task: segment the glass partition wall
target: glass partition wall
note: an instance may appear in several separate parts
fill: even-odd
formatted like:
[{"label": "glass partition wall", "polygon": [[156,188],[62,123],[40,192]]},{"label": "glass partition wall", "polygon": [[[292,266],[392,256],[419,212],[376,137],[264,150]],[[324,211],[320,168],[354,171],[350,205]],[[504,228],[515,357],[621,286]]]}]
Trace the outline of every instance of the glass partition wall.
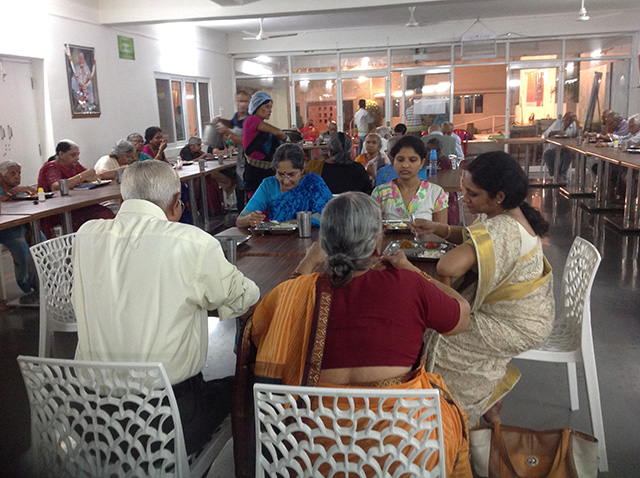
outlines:
[{"label": "glass partition wall", "polygon": [[252,92],[261,89],[277,95],[271,122],[280,127],[303,126],[311,119],[322,133],[329,121],[336,121],[340,131],[353,132],[352,121],[360,99],[365,99],[377,125],[394,125],[402,121],[417,131],[425,131],[429,125],[447,120],[454,122],[454,127],[471,131],[482,137],[500,133],[527,136],[542,134],[548,122],[567,111],[575,111],[582,122],[584,118],[594,72],[602,71],[604,82],[600,89],[600,111],[609,107],[626,117],[631,59],[631,34],[618,36],[516,41],[512,40],[502,41],[496,45],[496,55],[490,58],[463,59],[460,45],[425,45],[370,51],[343,51],[295,55],[261,56],[235,59],[236,85]]}]

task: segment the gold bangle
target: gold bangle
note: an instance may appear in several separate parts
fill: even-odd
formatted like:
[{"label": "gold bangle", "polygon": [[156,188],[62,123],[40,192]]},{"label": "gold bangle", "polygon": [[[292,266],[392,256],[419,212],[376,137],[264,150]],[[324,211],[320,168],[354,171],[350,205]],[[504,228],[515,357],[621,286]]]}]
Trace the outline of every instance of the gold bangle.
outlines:
[{"label": "gold bangle", "polygon": [[423,271],[421,271],[420,274],[421,276],[430,282],[432,282],[433,278],[432,276],[431,276],[427,273]]},{"label": "gold bangle", "polygon": [[450,237],[451,233],[451,227],[447,224],[446,223],[447,231],[446,235],[442,237],[445,241],[446,240]]}]

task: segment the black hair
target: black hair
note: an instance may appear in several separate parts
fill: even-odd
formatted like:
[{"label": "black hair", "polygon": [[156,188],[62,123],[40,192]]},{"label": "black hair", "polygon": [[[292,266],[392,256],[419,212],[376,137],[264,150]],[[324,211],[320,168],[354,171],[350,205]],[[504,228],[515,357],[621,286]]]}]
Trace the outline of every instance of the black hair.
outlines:
[{"label": "black hair", "polygon": [[425,144],[418,137],[410,135],[406,135],[399,138],[399,139],[391,149],[390,154],[394,158],[402,148],[409,147],[413,149],[417,153],[421,159],[426,159],[427,153]]},{"label": "black hair", "polygon": [[539,236],[545,236],[549,229],[549,225],[540,212],[525,202],[528,192],[528,178],[519,164],[511,155],[501,151],[494,151],[481,154],[468,164],[467,170],[471,175],[474,184],[487,192],[490,198],[496,197],[497,193],[502,191],[505,196],[500,206],[507,210],[519,207],[534,231]]},{"label": "black hair", "polygon": [[57,159],[58,159],[58,154],[61,153],[65,153],[71,150],[72,148],[78,146],[74,143],[66,140],[61,140],[56,146],[55,150],[55,154],[47,159],[47,162],[53,161]]},{"label": "black hair", "polygon": [[400,133],[401,135],[405,135],[407,131],[407,127],[406,125],[402,123],[398,123],[394,128],[394,132],[396,133]]},{"label": "black hair", "polygon": [[427,148],[430,144],[434,144],[436,147],[437,156],[438,155],[440,155],[441,151],[441,143],[439,139],[434,137],[432,138],[430,138],[427,142]]},{"label": "black hair", "polygon": [[157,133],[162,131],[160,127],[155,126],[151,126],[146,129],[144,135],[145,140],[145,144],[148,144],[153,138]]},{"label": "black hair", "polygon": [[359,108],[366,108],[366,100],[364,99],[360,99],[358,104]]}]

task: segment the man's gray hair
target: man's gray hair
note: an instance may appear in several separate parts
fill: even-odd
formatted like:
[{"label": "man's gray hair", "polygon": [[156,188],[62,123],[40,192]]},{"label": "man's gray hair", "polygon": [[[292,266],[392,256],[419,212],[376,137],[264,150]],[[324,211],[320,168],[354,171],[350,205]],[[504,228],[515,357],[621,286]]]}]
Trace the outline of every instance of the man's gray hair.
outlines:
[{"label": "man's gray hair", "polygon": [[160,207],[163,211],[167,212],[175,199],[176,194],[180,194],[181,188],[180,180],[178,175],[169,164],[161,161],[149,160],[150,161],[137,162],[127,166],[122,176],[121,193],[123,200],[134,199],[139,199],[146,200]]},{"label": "man's gray hair", "polygon": [[352,280],[354,271],[366,270],[376,246],[376,236],[381,234],[382,226],[381,213],[377,203],[369,195],[359,192],[347,192],[337,196],[327,203],[323,210],[321,218],[320,241],[320,246],[327,256],[327,271],[333,285],[340,287],[346,285]]},{"label": "man's gray hair", "polygon": [[636,113],[628,118],[628,122],[631,123],[633,123],[635,125],[640,125],[640,113]]},{"label": "man's gray hair", "polygon": [[127,140],[119,140],[114,146],[111,151],[110,156],[118,158],[128,153],[133,153],[134,149],[133,145]]},{"label": "man's gray hair", "polygon": [[201,142],[201,138],[196,136],[191,136],[188,141],[188,145],[195,145],[200,142]]},{"label": "man's gray hair", "polygon": [[609,117],[616,121],[621,121],[624,119],[622,115],[616,112],[613,112],[609,114]]},{"label": "man's gray hair", "polygon": [[380,135],[383,138],[387,139],[392,136],[392,130],[390,127],[386,126],[381,126],[376,129],[376,133]]},{"label": "man's gray hair", "polygon": [[17,167],[21,168],[21,164],[18,163],[14,161],[8,160],[6,161],[0,162],[0,175],[5,175],[11,167]]}]

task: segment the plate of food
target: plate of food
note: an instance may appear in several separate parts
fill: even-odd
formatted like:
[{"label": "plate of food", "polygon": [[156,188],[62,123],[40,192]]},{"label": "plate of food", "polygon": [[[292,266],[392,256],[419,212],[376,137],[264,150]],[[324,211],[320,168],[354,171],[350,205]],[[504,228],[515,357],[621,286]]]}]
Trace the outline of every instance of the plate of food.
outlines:
[{"label": "plate of food", "polygon": [[[16,194],[13,198],[13,199],[20,200],[37,200],[38,198],[37,194],[31,194],[27,192],[21,192]],[[53,192],[45,192],[45,198],[48,199],[54,197],[55,193]]]},{"label": "plate of food", "polygon": [[398,243],[400,248],[410,260],[423,261],[436,261],[440,259],[449,248],[448,243],[444,242],[427,241],[426,243],[412,241],[405,239],[401,241],[393,241]]},{"label": "plate of food", "polygon": [[111,183],[111,180],[105,180],[97,179],[97,180],[80,184],[73,189],[91,189],[107,185]]},{"label": "plate of food", "polygon": [[410,229],[408,220],[383,220],[383,226],[386,231],[391,232],[398,232],[411,233],[411,229]]},{"label": "plate of food", "polygon": [[290,234],[295,232],[298,228],[297,222],[285,222],[271,221],[267,221],[262,223],[255,227],[249,229],[252,234],[259,235],[263,235],[267,233],[274,234]]}]

